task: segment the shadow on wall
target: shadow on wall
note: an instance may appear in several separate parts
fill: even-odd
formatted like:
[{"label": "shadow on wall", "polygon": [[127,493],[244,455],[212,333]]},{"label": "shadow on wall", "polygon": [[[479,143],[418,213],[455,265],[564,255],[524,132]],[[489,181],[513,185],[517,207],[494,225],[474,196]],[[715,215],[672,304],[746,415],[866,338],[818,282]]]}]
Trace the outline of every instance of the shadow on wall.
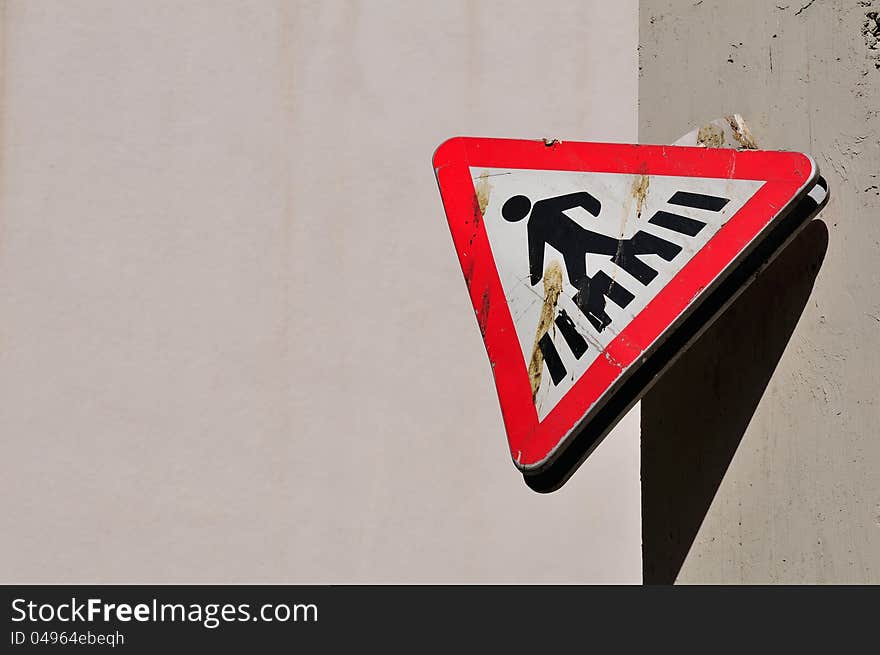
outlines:
[{"label": "shadow on wall", "polygon": [[645,584],[673,584],[725,473],[805,307],[828,246],[828,230],[824,223],[814,219],[690,348],[669,369],[641,401],[641,457],[643,548],[643,578]]}]

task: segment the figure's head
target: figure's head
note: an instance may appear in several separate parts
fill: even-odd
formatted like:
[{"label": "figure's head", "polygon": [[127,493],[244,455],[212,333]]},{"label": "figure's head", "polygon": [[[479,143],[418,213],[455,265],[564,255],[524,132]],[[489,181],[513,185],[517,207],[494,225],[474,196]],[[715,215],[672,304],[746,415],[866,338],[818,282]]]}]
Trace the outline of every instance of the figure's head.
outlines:
[{"label": "figure's head", "polygon": [[529,214],[531,207],[531,202],[528,197],[521,195],[515,195],[507,200],[502,207],[502,215],[505,220],[509,222],[517,222],[523,219]]}]

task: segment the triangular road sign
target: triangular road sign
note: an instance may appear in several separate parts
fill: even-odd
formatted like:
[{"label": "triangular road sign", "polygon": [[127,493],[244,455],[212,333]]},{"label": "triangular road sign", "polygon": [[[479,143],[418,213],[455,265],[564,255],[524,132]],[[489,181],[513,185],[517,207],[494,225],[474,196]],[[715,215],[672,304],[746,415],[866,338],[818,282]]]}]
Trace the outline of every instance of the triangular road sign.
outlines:
[{"label": "triangular road sign", "polygon": [[[513,460],[531,487],[544,491],[559,487],[664,368],[804,222],[804,213],[791,211],[814,185],[819,171],[810,156],[794,152],[744,151],[706,148],[457,137],[442,144],[435,153],[433,163],[454,242],[492,366]],[[766,241],[771,251],[758,249]]]}]

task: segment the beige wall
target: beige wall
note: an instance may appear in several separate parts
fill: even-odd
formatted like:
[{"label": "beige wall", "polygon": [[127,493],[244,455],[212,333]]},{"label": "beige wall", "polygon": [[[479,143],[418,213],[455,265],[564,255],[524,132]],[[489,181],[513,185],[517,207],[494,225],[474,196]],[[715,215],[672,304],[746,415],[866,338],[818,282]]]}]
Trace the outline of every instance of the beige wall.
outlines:
[{"label": "beige wall", "polygon": [[429,162],[435,145],[454,134],[632,141],[636,138],[636,2],[57,2],[10,0],[2,4],[2,147],[0,151],[0,500],[0,578],[7,582],[640,581],[637,410],[609,437],[560,493],[542,497],[527,490],[510,462],[488,365],[449,236]]},{"label": "beige wall", "polygon": [[880,72],[877,52],[863,34],[867,12],[876,11],[880,3],[829,1],[796,3],[644,0],[640,4],[640,140],[664,143],[710,119],[737,111],[747,118],[760,147],[811,151],[829,183],[832,199],[820,216],[739,301],[661,381],[642,402],[642,459],[645,580],[693,582],[880,582],[880,440],[878,434],[880,375],[880,192]]}]

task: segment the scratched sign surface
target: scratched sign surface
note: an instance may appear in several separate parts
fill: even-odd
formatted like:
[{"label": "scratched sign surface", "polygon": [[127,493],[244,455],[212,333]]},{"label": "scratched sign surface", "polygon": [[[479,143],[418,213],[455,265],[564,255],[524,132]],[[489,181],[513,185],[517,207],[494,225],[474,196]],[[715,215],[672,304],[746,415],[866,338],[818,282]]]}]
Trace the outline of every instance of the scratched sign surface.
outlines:
[{"label": "scratched sign surface", "polygon": [[652,354],[782,219],[813,185],[818,171],[812,159],[800,153],[689,147],[469,138],[459,137],[445,142],[434,155],[434,167],[454,242],[492,367],[513,460],[524,473],[547,468],[605,407],[611,407],[628,379],[651,358]]}]

